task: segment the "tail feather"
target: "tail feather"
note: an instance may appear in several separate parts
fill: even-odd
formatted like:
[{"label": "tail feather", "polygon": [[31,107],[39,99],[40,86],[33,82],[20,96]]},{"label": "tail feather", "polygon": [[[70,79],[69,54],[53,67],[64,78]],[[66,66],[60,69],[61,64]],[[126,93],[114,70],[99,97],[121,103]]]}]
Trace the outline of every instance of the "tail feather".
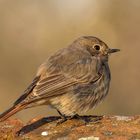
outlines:
[{"label": "tail feather", "polygon": [[0,115],[0,122],[1,122],[9,118],[10,117],[24,108],[25,108],[25,105],[15,105],[17,106],[13,106],[1,114]]}]

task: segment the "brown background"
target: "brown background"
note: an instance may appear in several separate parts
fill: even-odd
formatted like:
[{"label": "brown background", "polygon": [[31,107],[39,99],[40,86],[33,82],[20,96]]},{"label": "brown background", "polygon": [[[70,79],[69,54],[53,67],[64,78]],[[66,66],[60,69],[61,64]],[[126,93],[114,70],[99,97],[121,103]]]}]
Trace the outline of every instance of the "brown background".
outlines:
[{"label": "brown background", "polygon": [[[112,74],[112,79],[110,91],[108,96],[103,103],[98,106],[95,110],[91,110],[88,114],[106,114],[129,115],[140,114],[140,91],[139,93],[140,85],[140,62],[139,58],[140,50],[140,0],[11,0],[0,0],[0,98],[0,113],[10,106],[28,85],[32,80],[36,72],[38,66],[50,55],[57,50],[68,45],[76,38],[83,35],[94,35],[105,41],[110,47],[121,49],[121,52],[111,56],[110,61],[110,66]],[[16,116],[26,121],[36,116],[40,115],[45,116],[57,114],[56,111],[46,107],[37,107],[39,108],[30,109],[20,112]]]}]

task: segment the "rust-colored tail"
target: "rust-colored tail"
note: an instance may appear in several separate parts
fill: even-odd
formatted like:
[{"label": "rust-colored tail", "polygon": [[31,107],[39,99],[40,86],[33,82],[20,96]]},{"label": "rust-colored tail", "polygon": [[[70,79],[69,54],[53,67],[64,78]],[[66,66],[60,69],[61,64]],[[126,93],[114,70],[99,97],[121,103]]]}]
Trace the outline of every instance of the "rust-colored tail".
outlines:
[{"label": "rust-colored tail", "polygon": [[1,122],[7,119],[13,115],[21,110],[25,107],[25,103],[24,105],[18,104],[19,105],[15,105],[10,108],[1,114],[0,115],[0,122]]}]

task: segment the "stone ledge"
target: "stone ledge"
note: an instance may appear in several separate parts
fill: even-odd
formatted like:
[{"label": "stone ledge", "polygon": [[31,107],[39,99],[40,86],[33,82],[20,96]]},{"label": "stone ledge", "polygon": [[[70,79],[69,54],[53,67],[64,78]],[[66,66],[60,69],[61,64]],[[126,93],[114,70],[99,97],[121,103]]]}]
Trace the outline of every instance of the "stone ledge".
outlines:
[{"label": "stone ledge", "polygon": [[[107,116],[99,117],[102,119],[98,120],[96,118],[98,117],[92,116],[83,116],[84,118],[89,119],[90,119],[90,122],[85,125],[83,121],[75,119],[69,120],[59,125],[56,125],[60,117],[52,116],[54,117],[40,118],[36,118],[34,119],[24,126],[23,127],[23,123],[20,120],[16,119],[9,119],[6,121],[0,123],[0,140],[140,140],[140,116]],[[20,132],[20,136],[17,136],[16,132]]]}]

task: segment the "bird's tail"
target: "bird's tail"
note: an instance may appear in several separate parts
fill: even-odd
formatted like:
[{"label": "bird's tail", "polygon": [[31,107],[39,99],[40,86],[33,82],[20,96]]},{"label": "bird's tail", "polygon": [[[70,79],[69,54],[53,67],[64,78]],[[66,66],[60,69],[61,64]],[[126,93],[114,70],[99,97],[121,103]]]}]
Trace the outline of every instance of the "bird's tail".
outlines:
[{"label": "bird's tail", "polygon": [[24,108],[25,108],[26,105],[24,104],[17,104],[19,105],[15,105],[10,108],[1,114],[0,115],[0,122],[1,122],[9,118],[10,117]]}]

